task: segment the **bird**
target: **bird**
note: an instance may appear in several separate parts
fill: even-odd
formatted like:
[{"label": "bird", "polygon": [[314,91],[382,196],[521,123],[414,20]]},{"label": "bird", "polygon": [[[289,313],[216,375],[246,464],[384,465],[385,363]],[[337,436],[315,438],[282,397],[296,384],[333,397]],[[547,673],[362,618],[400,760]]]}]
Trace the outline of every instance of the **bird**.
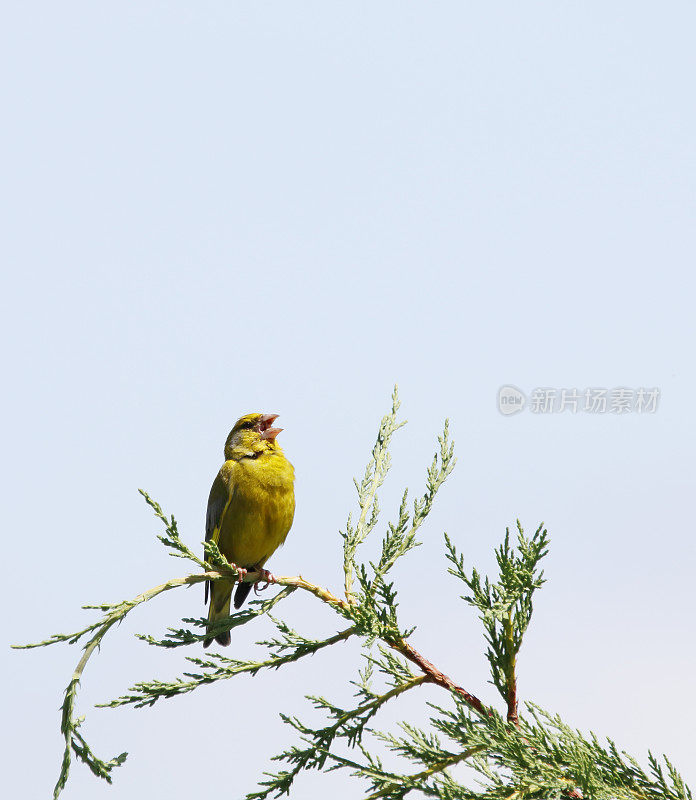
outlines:
[{"label": "bird", "polygon": [[[292,525],[295,508],[294,483],[294,469],[275,439],[283,428],[272,427],[279,415],[254,412],[240,417],[227,437],[224,449],[224,462],[212,484],[207,506],[205,539],[216,543],[222,554],[239,570],[238,583],[234,597],[234,609],[240,609],[253,584],[241,582],[247,571],[260,571],[267,582],[275,579],[263,566],[284,541]],[[214,622],[229,616],[234,580],[206,581],[205,598],[209,603],[207,634]],[[230,631],[204,638],[203,646],[208,647],[214,639],[222,646],[228,646],[231,640]]]}]

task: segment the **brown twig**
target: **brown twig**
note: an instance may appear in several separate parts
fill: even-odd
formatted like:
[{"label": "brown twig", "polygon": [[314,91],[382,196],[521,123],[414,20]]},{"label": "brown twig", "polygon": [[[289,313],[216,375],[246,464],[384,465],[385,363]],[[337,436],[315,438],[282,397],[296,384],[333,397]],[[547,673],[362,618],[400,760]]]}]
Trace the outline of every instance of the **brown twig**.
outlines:
[{"label": "brown twig", "polygon": [[516,657],[514,653],[512,610],[510,610],[503,624],[505,641],[510,654],[510,658],[506,665],[505,672],[506,682],[507,720],[519,728],[516,668]]},{"label": "brown twig", "polygon": [[[314,595],[328,604],[345,611],[350,611],[350,605],[347,601],[337,597],[327,589],[319,586],[308,581],[301,576],[274,576],[270,583],[279,585],[300,588]],[[227,566],[221,566],[202,574],[191,576],[186,580],[192,583],[200,582],[204,580],[237,580],[237,565],[231,563]],[[249,583],[267,582],[267,573],[249,570],[244,573],[240,582]]]},{"label": "brown twig", "polygon": [[483,716],[489,716],[489,713],[479,699],[454,682],[417,651],[404,639],[387,643],[409,660],[419,666],[422,671],[429,677],[429,681],[449,690],[457,692],[467,704]]},{"label": "brown twig", "polygon": [[333,595],[329,590],[314,584],[308,581],[301,576],[276,576],[275,582],[280,585],[289,586],[293,586],[309,592],[323,601],[344,611],[350,611],[350,605],[347,601]]},{"label": "brown twig", "polygon": [[517,688],[515,679],[507,686],[507,703],[508,705],[507,720],[519,728],[518,706],[517,697]]}]

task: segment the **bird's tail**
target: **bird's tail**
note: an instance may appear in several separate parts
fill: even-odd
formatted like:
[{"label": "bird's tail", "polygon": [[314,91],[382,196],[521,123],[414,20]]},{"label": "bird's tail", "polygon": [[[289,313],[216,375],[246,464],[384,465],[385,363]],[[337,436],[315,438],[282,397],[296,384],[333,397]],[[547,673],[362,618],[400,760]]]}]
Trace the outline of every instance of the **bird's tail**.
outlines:
[{"label": "bird's tail", "polygon": [[237,586],[234,597],[234,605],[235,609],[239,609],[249,594],[253,586],[253,583],[239,583]]},{"label": "bird's tail", "polygon": [[[230,613],[231,597],[231,588],[224,585],[222,581],[211,582],[211,592],[208,616],[208,632],[214,623],[222,619],[229,617]],[[213,639],[223,646],[228,646],[231,641],[230,631],[226,631],[207,638],[202,642],[205,649],[212,643]]]}]

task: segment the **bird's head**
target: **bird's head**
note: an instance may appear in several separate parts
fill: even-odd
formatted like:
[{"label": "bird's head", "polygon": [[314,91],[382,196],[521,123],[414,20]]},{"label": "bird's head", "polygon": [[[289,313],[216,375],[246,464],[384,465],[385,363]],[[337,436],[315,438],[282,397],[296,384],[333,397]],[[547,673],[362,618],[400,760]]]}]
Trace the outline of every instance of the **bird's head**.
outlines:
[{"label": "bird's head", "polygon": [[256,412],[248,414],[239,418],[235,424],[226,441],[224,454],[226,460],[238,460],[242,458],[255,458],[263,453],[278,449],[275,439],[282,429],[272,427],[273,423],[277,418],[278,414],[264,414]]}]

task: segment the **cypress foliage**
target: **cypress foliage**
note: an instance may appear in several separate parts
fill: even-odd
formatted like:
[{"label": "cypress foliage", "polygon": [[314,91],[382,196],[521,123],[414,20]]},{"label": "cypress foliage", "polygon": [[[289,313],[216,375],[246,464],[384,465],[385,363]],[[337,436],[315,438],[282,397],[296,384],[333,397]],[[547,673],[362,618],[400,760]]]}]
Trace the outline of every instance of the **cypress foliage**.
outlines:
[{"label": "cypress foliage", "polygon": [[[542,524],[528,537],[518,521],[514,535],[508,530],[496,551],[497,575],[486,577],[467,565],[446,534],[445,551],[449,573],[463,584],[462,600],[477,612],[482,624],[492,682],[500,696],[500,707],[485,706],[472,691],[456,684],[410,644],[411,630],[398,618],[397,592],[389,573],[397,561],[418,545],[417,533],[430,512],[437,493],[456,465],[447,421],[427,473],[424,493],[410,505],[405,491],[395,521],[387,524],[378,561],[360,561],[360,548],[379,522],[378,491],[389,472],[391,438],[404,423],[397,421],[399,402],[395,388],[391,411],[383,418],[363,479],[355,482],[359,511],[356,522],[349,515],[343,535],[344,596],[298,576],[276,577],[278,593],[220,621],[213,632],[223,632],[266,616],[275,624],[276,635],[260,643],[267,653],[263,660],[247,661],[213,653],[187,657],[192,669],[175,681],[143,680],[104,707],[130,705],[140,708],[240,674],[278,668],[348,640],[362,648],[364,665],[355,680],[355,702],[346,709],[321,696],[308,696],[309,703],[324,714],[325,724],[317,728],[281,713],[281,719],[294,731],[294,743],[271,759],[282,767],[261,777],[257,790],[247,795],[245,800],[258,800],[292,794],[295,777],[303,771],[347,769],[362,785],[364,798],[398,800],[413,792],[443,800],[522,800],[526,798],[590,798],[597,800],[692,800],[691,792],[669,760],[649,753],[644,766],[610,740],[602,742],[593,734],[586,735],[529,701],[520,708],[515,667],[532,616],[534,594],[545,583],[540,565],[548,551],[549,537]],[[182,541],[174,517],[167,517],[159,505],[142,490],[141,494],[166,529],[159,539],[171,555],[193,562],[199,571],[182,578],[173,579],[122,603],[83,607],[101,612],[100,618],[83,629],[17,648],[82,643],[83,652],[66,689],[60,721],[65,747],[54,798],[65,788],[73,756],[110,784],[114,769],[126,761],[126,752],[105,762],[96,756],[80,732],[81,717],[75,715],[76,692],[86,665],[112,627],[141,604],[179,587],[237,576],[236,566],[227,562],[214,543],[206,543],[204,561]],[[300,633],[272,614],[297,590],[309,592],[337,617],[336,633],[319,639]],[[428,704],[428,729],[403,721],[397,734],[373,728],[382,706],[428,683],[442,689],[441,704]],[[161,638],[139,635],[149,646],[168,648],[198,645],[206,638],[206,618],[187,618]],[[479,778],[473,785],[460,783],[447,769],[465,763]],[[396,755],[400,769],[386,769],[378,752]],[[250,572],[244,580],[255,583],[262,576]]]}]

